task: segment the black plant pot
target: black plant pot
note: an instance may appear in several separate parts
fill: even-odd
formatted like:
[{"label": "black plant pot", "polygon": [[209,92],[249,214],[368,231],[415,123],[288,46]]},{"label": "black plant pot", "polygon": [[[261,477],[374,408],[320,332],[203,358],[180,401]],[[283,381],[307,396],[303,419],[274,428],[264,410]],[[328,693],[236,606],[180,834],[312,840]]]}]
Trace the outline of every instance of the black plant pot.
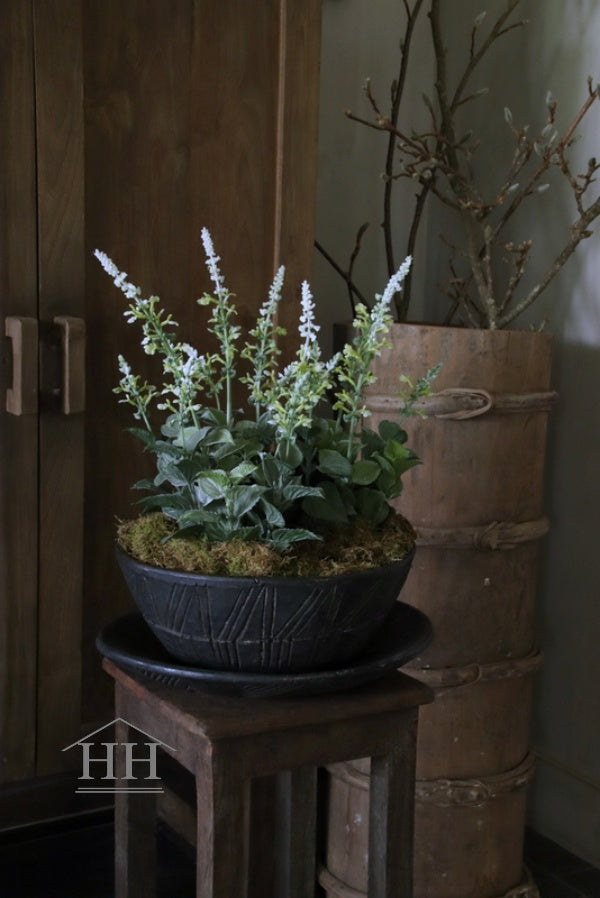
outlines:
[{"label": "black plant pot", "polygon": [[208,576],[154,567],[135,560],[117,547],[117,558],[130,591],[144,619],[166,650],[176,659],[208,669],[268,673],[292,673],[334,669],[358,657],[373,635],[382,627],[393,608],[410,569],[415,550],[400,562],[380,568],[328,577],[257,578]]}]

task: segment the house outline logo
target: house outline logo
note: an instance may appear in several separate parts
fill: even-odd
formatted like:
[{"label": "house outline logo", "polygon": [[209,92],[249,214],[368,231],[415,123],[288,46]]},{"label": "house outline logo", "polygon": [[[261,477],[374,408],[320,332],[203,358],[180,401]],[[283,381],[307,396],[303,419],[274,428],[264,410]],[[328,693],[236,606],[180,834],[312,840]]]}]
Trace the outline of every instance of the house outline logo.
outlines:
[{"label": "house outline logo", "polygon": [[[162,747],[172,752],[177,751],[173,747],[140,729],[121,717],[117,717],[62,749],[63,753],[80,745],[82,752],[82,774],[77,780],[90,784],[80,786],[75,790],[76,794],[121,793],[156,794],[164,792],[157,770],[157,748]],[[95,741],[91,738],[118,723],[124,724],[144,738],[133,742]],[[125,775],[120,777],[115,774],[116,750],[124,751]],[[93,777],[90,771],[90,765],[103,765],[105,775]],[[100,746],[105,749],[104,756],[92,756],[91,750]],[[147,776],[133,775],[134,764],[137,772],[144,765],[148,772]],[[133,754],[135,749],[143,745],[147,750],[147,754],[143,756]],[[144,785],[131,785],[131,782],[141,781]],[[99,780],[108,785],[95,785]]]}]

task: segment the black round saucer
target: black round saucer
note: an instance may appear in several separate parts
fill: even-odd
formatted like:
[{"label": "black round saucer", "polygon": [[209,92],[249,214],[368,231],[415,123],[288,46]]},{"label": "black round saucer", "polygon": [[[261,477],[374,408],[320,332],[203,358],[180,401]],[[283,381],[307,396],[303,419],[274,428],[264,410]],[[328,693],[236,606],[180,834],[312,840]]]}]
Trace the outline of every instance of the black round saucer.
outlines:
[{"label": "black round saucer", "polygon": [[359,659],[343,669],[291,674],[267,674],[202,669],[176,662],[163,648],[138,612],[129,613],[106,626],[95,641],[100,653],[122,668],[162,683],[189,690],[258,698],[269,697],[306,696],[346,690],[376,680],[387,672],[398,668],[419,654],[430,642],[433,636],[432,624],[423,613],[409,605],[398,602],[384,626],[372,640]]}]

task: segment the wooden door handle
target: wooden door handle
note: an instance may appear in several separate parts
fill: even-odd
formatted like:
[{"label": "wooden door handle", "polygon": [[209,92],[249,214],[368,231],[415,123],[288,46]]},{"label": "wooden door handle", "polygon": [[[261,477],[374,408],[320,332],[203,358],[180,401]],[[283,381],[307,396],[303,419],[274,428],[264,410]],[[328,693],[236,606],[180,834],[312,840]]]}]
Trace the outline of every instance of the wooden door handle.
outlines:
[{"label": "wooden door handle", "polygon": [[6,389],[6,411],[14,416],[38,414],[38,323],[35,318],[10,316],[5,318],[5,335],[10,339],[12,348],[12,386]]},{"label": "wooden door handle", "polygon": [[83,319],[69,316],[55,316],[53,320],[60,330],[61,340],[62,372],[61,407],[63,414],[68,415],[84,411],[85,407],[85,323]]}]

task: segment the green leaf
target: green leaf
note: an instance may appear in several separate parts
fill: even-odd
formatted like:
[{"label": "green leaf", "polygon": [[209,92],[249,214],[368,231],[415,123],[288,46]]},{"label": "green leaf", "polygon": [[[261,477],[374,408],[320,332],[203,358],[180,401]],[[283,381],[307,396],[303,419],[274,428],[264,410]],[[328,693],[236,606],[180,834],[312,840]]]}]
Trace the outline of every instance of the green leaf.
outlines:
[{"label": "green leaf", "polygon": [[248,541],[258,541],[263,538],[261,528],[260,526],[255,525],[251,526],[237,527],[230,531],[229,539],[236,539]]},{"label": "green leaf", "polygon": [[411,455],[394,463],[394,467],[397,474],[401,476],[407,471],[416,466],[422,464],[421,460],[416,455],[412,454]]},{"label": "green leaf", "polygon": [[176,488],[184,487],[188,485],[188,479],[180,470],[176,462],[166,456],[160,455],[157,460],[158,475],[155,479],[155,485],[159,485],[166,481]]},{"label": "green leaf", "polygon": [[235,443],[233,436],[228,428],[223,426],[224,427],[219,427],[211,428],[205,439],[207,445],[224,444],[230,445]]},{"label": "green leaf", "polygon": [[386,445],[384,455],[392,465],[397,476],[401,476],[405,472],[416,465],[421,464],[421,460],[412,450],[397,443],[393,442]]},{"label": "green leaf", "polygon": [[278,448],[279,452],[279,459],[293,469],[297,467],[302,463],[303,455],[296,443],[288,441],[280,444]]},{"label": "green leaf", "polygon": [[384,441],[393,440],[401,443],[405,443],[407,439],[407,432],[396,422],[387,420],[383,420],[379,424],[378,430],[381,437]]},{"label": "green leaf", "polygon": [[361,516],[371,522],[373,526],[377,526],[384,522],[390,513],[390,509],[384,494],[378,490],[365,488],[357,492],[357,510]]},{"label": "green leaf", "polygon": [[174,445],[182,448],[185,452],[190,453],[194,451],[198,445],[206,436],[210,431],[210,427],[199,428],[189,426],[180,431],[178,437],[173,442]]},{"label": "green leaf", "polygon": [[190,505],[190,500],[181,494],[173,493],[166,493],[144,497],[135,503],[147,509],[154,508],[160,508],[164,510],[167,506],[171,509],[188,509]]},{"label": "green leaf", "polygon": [[252,436],[259,430],[259,425],[255,421],[246,419],[242,419],[235,423],[235,431],[248,436]]},{"label": "green leaf", "polygon": [[300,528],[284,528],[273,531],[268,541],[279,551],[283,551],[296,542],[308,540],[319,540],[322,538],[310,530]]},{"label": "green leaf", "polygon": [[150,490],[154,489],[155,485],[153,481],[147,479],[143,479],[136,482],[132,485],[132,489],[139,490]]},{"label": "green leaf", "polygon": [[207,505],[211,500],[224,499],[230,485],[230,481],[225,471],[218,470],[208,472],[204,472],[197,475],[193,484],[196,494],[201,505]]},{"label": "green leaf", "polygon": [[188,527],[202,525],[215,520],[215,515],[209,511],[199,508],[194,509],[190,509],[182,513],[178,518],[178,526],[180,529],[184,529]]},{"label": "green leaf", "polygon": [[228,472],[231,478],[238,482],[252,475],[257,468],[254,464],[247,462],[242,462]]},{"label": "green leaf", "polygon": [[257,440],[244,439],[236,439],[235,444],[237,453],[247,459],[257,457],[263,452],[264,448],[263,443]]},{"label": "green leaf", "polygon": [[384,446],[384,442],[379,435],[372,430],[366,427],[362,427],[360,434],[360,436],[363,448],[363,458],[369,458],[378,452],[382,451]]},{"label": "green leaf", "polygon": [[323,491],[321,487],[305,486],[299,483],[289,483],[284,486],[282,492],[283,498],[292,503],[298,499],[311,496],[316,497],[323,497]]},{"label": "green leaf", "polygon": [[352,467],[352,475],[351,479],[354,484],[366,486],[374,482],[379,476],[381,472],[381,467],[376,461],[370,460],[358,460]]},{"label": "green leaf", "polygon": [[131,434],[141,441],[148,448],[153,448],[156,441],[155,436],[146,429],[133,427],[127,429],[127,432]]},{"label": "green leaf", "polygon": [[349,478],[352,473],[352,464],[347,458],[337,451],[329,449],[323,449],[319,451],[319,460],[318,469],[323,473],[336,478]]},{"label": "green leaf", "polygon": [[212,541],[226,541],[232,538],[232,536],[236,528],[224,519],[212,519],[206,522],[202,531],[206,538]]},{"label": "green leaf", "polygon": [[414,456],[411,450],[395,440],[390,439],[385,443],[384,450],[384,455],[393,465],[396,461],[400,461]]},{"label": "green leaf", "polygon": [[156,440],[153,447],[153,451],[158,455],[162,455],[178,459],[183,457],[183,451],[181,447],[176,445],[175,443],[164,440]]},{"label": "green leaf", "polygon": [[283,476],[291,470],[289,466],[279,459],[269,455],[265,455],[261,462],[261,467],[264,475],[265,481],[268,485],[273,485],[281,482]]},{"label": "green leaf", "polygon": [[260,500],[260,505],[264,513],[265,519],[267,523],[270,527],[281,528],[285,526],[285,518],[279,509],[274,505],[268,501],[263,496]]},{"label": "green leaf", "polygon": [[239,522],[243,516],[251,511],[260,499],[263,492],[264,488],[257,485],[240,485],[231,487],[226,498],[229,514]]},{"label": "green leaf", "polygon": [[175,537],[180,538],[178,537],[192,538],[205,535],[203,526],[199,525],[192,525],[181,527],[179,530],[179,520],[178,523],[178,529],[172,533],[168,534],[162,538],[161,543],[165,544]]},{"label": "green leaf", "polygon": [[386,495],[393,489],[396,483],[396,476],[393,465],[389,460],[379,453],[375,453],[374,457],[381,469],[381,473],[377,483],[378,488]]},{"label": "green leaf", "polygon": [[353,516],[356,512],[356,488],[351,484],[338,481],[335,485],[345,509],[349,517]]},{"label": "green leaf", "polygon": [[292,472],[290,467],[277,458],[265,454],[261,459],[260,465],[257,469],[254,479],[259,482],[268,487],[275,488],[281,488],[285,480],[289,478]]},{"label": "green leaf", "polygon": [[227,416],[225,412],[219,409],[213,408],[204,408],[202,411],[202,419],[212,424],[219,426],[226,426],[227,422]]},{"label": "green leaf", "polygon": [[162,506],[162,513],[167,517],[177,522],[181,516],[185,511],[180,508],[176,507],[172,507],[166,504]]},{"label": "green leaf", "polygon": [[412,450],[406,448],[395,441],[388,441],[384,450],[384,456],[378,453],[374,456],[381,466],[382,472],[377,481],[377,487],[389,498],[396,498],[402,492],[402,475],[411,468],[421,463],[419,459]]},{"label": "green leaf", "polygon": [[161,426],[160,431],[162,435],[169,439],[176,439],[180,431],[179,425],[174,417],[175,416],[170,416],[166,422]]},{"label": "green leaf", "polygon": [[322,498],[312,496],[305,498],[302,504],[302,508],[310,517],[324,521],[342,523],[346,523],[348,519],[345,504],[335,484],[328,481],[324,481],[318,485],[322,490],[323,494]]}]

